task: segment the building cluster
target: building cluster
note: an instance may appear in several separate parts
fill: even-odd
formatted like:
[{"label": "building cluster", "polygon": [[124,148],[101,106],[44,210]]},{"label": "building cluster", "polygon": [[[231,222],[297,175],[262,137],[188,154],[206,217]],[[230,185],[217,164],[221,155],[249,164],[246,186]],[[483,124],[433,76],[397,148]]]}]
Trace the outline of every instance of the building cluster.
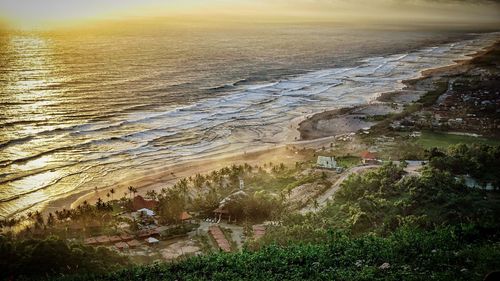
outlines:
[{"label": "building cluster", "polygon": [[455,81],[446,94],[442,95],[434,105],[430,107],[399,120],[392,122],[390,126],[395,130],[406,131],[411,131],[421,129],[436,129],[444,131],[456,131],[476,133],[482,135],[492,135],[499,134],[500,124],[500,82],[473,80]]}]

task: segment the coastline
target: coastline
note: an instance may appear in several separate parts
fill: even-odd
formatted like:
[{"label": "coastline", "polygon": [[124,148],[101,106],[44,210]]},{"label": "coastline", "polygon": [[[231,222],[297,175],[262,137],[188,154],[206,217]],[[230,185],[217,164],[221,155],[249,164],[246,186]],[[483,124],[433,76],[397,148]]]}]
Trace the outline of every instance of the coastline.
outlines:
[{"label": "coastline", "polygon": [[[271,162],[282,162],[286,164],[293,164],[301,159],[287,146],[292,145],[298,147],[319,147],[332,141],[336,136],[351,133],[355,133],[362,129],[371,127],[378,122],[367,122],[361,119],[370,116],[389,114],[401,109],[401,107],[416,101],[422,95],[433,88],[432,80],[440,76],[458,74],[466,71],[465,66],[470,62],[485,53],[497,43],[470,54],[468,59],[458,60],[454,64],[431,69],[420,70],[420,77],[402,81],[404,89],[383,93],[374,93],[374,98],[369,103],[335,109],[297,117],[287,123],[284,131],[275,137],[276,143],[263,145],[258,148],[242,152],[237,149],[229,152],[225,151],[180,163],[162,167],[155,170],[148,174],[112,187],[103,188],[97,191],[83,191],[48,203],[43,207],[42,212],[44,214],[65,208],[74,208],[83,202],[94,203],[99,198],[106,200],[106,195],[111,188],[115,189],[114,199],[121,198],[131,185],[138,189],[137,194],[143,195],[149,190],[156,190],[173,185],[178,179],[199,173],[204,174],[229,165],[247,163],[251,165],[260,165]],[[388,97],[397,99],[400,108],[392,109],[387,101]],[[324,126],[316,126],[322,122],[329,123],[331,130]]]},{"label": "coastline", "polygon": [[456,60],[454,64],[420,71],[420,77],[412,79],[401,81],[404,89],[381,93],[371,102],[363,104],[320,112],[300,122],[298,129],[302,140],[313,140],[329,136],[338,136],[356,132],[367,129],[378,123],[375,119],[379,116],[385,116],[402,112],[404,107],[409,105],[415,102],[424,94],[435,89],[435,83],[440,77],[458,75],[464,73],[469,70],[472,62],[495,48],[500,42],[497,41],[491,45],[468,55],[469,59]]}]

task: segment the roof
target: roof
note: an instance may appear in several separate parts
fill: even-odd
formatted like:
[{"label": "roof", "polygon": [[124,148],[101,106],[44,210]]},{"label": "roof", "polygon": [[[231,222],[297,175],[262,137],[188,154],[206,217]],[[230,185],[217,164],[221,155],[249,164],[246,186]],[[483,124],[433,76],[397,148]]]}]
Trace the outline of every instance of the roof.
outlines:
[{"label": "roof", "polygon": [[145,208],[148,209],[153,209],[157,206],[158,202],[154,200],[147,200],[142,197],[143,196],[137,195],[139,196],[134,197],[132,203],[132,209],[135,211]]},{"label": "roof", "polygon": [[248,197],[248,195],[245,191],[241,190],[239,190],[229,195],[222,200],[221,200],[219,204],[219,208],[223,207],[224,206],[228,203],[234,200],[239,200],[243,198]]},{"label": "roof", "polygon": [[96,243],[98,243],[96,239],[91,237],[92,238],[88,238],[84,240],[84,243],[88,245],[98,244]]},{"label": "roof", "polygon": [[120,234],[121,239],[124,240],[124,241],[133,239],[133,236],[129,234]]},{"label": "roof", "polygon": [[140,209],[136,212],[141,213],[142,211],[145,215],[150,216],[154,216],[155,214],[155,212],[151,210],[146,208],[141,208],[143,209]]},{"label": "roof", "polygon": [[124,249],[129,248],[129,245],[127,243],[123,242],[119,242],[115,244],[114,244],[116,248],[120,249]]},{"label": "roof", "polygon": [[376,159],[376,155],[375,154],[368,151],[363,151],[361,154],[361,158],[366,159]]},{"label": "roof", "polygon": [[185,211],[181,213],[179,217],[180,220],[187,220],[191,218],[192,216],[188,213]]},{"label": "roof", "polygon": [[318,156],[317,161],[317,165],[324,168],[332,168],[330,169],[336,168],[337,164],[335,159],[333,158],[335,157],[325,156]]},{"label": "roof", "polygon": [[266,227],[262,225],[254,225],[252,226],[254,238],[257,239],[258,239],[265,235],[266,231]]},{"label": "roof", "polygon": [[143,230],[138,232],[137,236],[141,238],[142,238],[154,235],[158,235],[159,233],[158,229],[146,229],[148,230]]},{"label": "roof", "polygon": [[110,242],[110,240],[108,236],[97,236],[99,237],[95,237],[96,241],[99,243],[106,243]]},{"label": "roof", "polygon": [[134,247],[142,245],[141,244],[140,242],[134,239],[135,240],[128,241],[127,243],[130,247]]},{"label": "roof", "polygon": [[145,239],[146,242],[151,244],[156,243],[160,242],[159,241],[159,240],[153,237],[150,237]]},{"label": "roof", "polygon": [[109,239],[111,243],[113,243],[121,241],[122,239],[120,236],[116,235],[114,236],[110,236]]}]

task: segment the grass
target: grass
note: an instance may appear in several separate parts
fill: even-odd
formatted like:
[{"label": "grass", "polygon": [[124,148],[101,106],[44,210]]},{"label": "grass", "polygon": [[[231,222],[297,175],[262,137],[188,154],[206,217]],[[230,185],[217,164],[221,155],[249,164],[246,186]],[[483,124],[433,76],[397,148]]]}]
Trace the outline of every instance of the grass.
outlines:
[{"label": "grass", "polygon": [[500,140],[491,139],[482,137],[478,137],[458,135],[446,133],[438,132],[424,131],[421,136],[416,142],[422,146],[426,148],[438,147],[439,148],[446,148],[450,145],[461,143],[471,144],[474,143],[478,143],[492,145],[500,145]]},{"label": "grass", "polygon": [[271,174],[267,173],[263,173],[245,180],[246,185],[249,189],[257,191],[263,190],[276,192],[280,191],[287,186],[292,183],[296,181],[295,177],[293,175],[283,176],[275,176]]},{"label": "grass", "polygon": [[336,157],[337,164],[341,167],[348,169],[352,167],[356,166],[361,163],[361,158],[357,156],[347,155],[348,156],[344,156]]}]

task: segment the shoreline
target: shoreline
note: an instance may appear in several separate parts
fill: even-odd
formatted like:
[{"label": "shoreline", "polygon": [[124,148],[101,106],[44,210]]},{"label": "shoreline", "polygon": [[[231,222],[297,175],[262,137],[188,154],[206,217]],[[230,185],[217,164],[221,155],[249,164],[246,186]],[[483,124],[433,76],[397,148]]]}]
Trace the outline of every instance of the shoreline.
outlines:
[{"label": "shoreline", "polygon": [[[369,128],[378,122],[361,122],[360,117],[366,116],[384,115],[372,113],[387,113],[388,103],[383,100],[389,96],[400,96],[411,95],[403,99],[403,105],[412,104],[415,100],[410,99],[420,96],[429,90],[433,83],[418,86],[418,82],[446,75],[452,75],[452,71],[464,72],[461,68],[494,47],[496,43],[467,55],[468,59],[455,60],[455,64],[419,71],[420,77],[401,81],[403,88],[384,93],[374,93],[373,97],[369,103],[346,107],[300,116],[288,121],[283,132],[276,136],[277,142],[265,144],[259,147],[242,152],[237,149],[209,154],[197,159],[187,160],[180,163],[172,164],[157,168],[150,174],[140,176],[136,179],[123,182],[115,186],[103,188],[96,191],[83,191],[49,202],[41,208],[41,213],[45,215],[56,210],[74,208],[85,201],[92,204],[100,198],[104,201],[108,201],[106,194],[113,188],[116,194],[110,199],[115,200],[122,197],[124,192],[128,192],[128,187],[133,186],[139,191],[135,194],[143,195],[150,190],[158,191],[172,185],[179,179],[197,174],[204,174],[231,165],[239,165],[245,163],[252,165],[260,165],[271,162],[294,163],[300,159],[287,146],[306,147],[320,147],[341,135],[349,133],[355,133],[364,128]],[[333,131],[314,126],[314,122],[329,121],[338,118],[342,124],[333,124],[333,127],[344,129]],[[307,135],[307,130],[319,133],[313,136]],[[373,111],[375,107],[381,107],[377,110]],[[309,124],[311,128],[304,128]]]},{"label": "shoreline", "polygon": [[467,55],[468,59],[455,60],[454,64],[424,70],[420,71],[420,77],[401,81],[404,86],[402,89],[388,92],[379,93],[372,102],[320,112],[313,115],[300,123],[298,129],[302,140],[313,140],[324,137],[331,136],[338,136],[356,132],[370,128],[380,121],[370,121],[370,118],[400,113],[405,106],[412,104],[418,100],[422,95],[434,89],[434,81],[444,76],[449,76],[458,75],[466,72],[473,61],[494,49],[496,45],[500,43],[500,39],[491,45]]}]

